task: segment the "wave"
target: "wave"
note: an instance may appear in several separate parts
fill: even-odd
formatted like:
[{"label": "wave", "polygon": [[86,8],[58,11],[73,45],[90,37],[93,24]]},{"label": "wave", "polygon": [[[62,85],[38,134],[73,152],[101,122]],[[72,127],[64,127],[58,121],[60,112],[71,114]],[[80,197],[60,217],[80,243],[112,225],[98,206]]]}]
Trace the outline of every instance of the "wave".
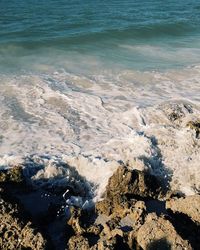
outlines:
[{"label": "wave", "polygon": [[[195,129],[188,127],[189,122],[199,122],[200,108],[199,88],[200,84],[200,66],[178,70],[174,70],[162,73],[158,72],[123,71],[116,74],[109,74],[88,76],[76,75],[64,71],[48,74],[0,75],[0,103],[1,107],[0,114],[0,164],[2,168],[22,163],[27,169],[31,166],[36,169],[29,178],[40,181],[50,178],[49,182],[64,183],[63,178],[69,176],[69,180],[74,178],[75,173],[71,168],[77,171],[75,179],[79,180],[79,175],[85,179],[81,184],[86,186],[84,197],[96,200],[101,199],[108,179],[120,164],[124,164],[130,167],[142,170],[147,169],[167,180],[174,190],[179,190],[188,195],[199,191],[199,157],[200,141]],[[36,162],[40,163],[39,170]],[[68,165],[63,167],[63,163]]]},{"label": "wave", "polygon": [[[27,49],[32,48],[46,48],[47,46],[52,47],[50,46],[65,48],[69,48],[77,45],[92,44],[100,41],[108,43],[112,43],[124,41],[129,40],[134,40],[135,42],[139,42],[146,41],[146,39],[164,39],[171,36],[174,38],[176,37],[189,35],[194,34],[198,34],[200,28],[194,24],[183,21],[181,22],[165,22],[149,24],[142,24],[130,25],[122,27],[109,28],[99,29],[81,29],[77,32],[71,31],[73,32],[68,31],[56,32],[56,34],[53,32],[49,34],[43,35],[42,40],[39,32],[32,32],[30,35],[29,31],[20,31],[20,33],[12,33],[13,38],[13,42],[9,42],[8,40],[5,40],[5,44],[16,45],[20,45]],[[6,36],[6,33],[1,35]],[[3,44],[3,40],[1,43]]]}]

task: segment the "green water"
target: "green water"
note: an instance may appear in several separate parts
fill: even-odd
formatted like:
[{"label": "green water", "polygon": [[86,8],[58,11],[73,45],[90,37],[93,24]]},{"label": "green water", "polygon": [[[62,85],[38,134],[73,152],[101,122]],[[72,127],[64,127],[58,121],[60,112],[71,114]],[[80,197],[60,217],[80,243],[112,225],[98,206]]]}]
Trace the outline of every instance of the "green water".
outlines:
[{"label": "green water", "polygon": [[167,1],[155,0],[154,1],[140,0],[131,1],[129,0],[122,1],[110,0],[112,1],[88,0],[83,1],[77,0],[61,0],[57,1],[49,0],[10,0],[12,1],[0,0],[0,68],[1,72],[24,71],[45,71],[53,68],[57,70],[61,69],[78,72],[100,71],[118,69],[159,70],[196,64],[200,63],[200,1],[188,0]]}]

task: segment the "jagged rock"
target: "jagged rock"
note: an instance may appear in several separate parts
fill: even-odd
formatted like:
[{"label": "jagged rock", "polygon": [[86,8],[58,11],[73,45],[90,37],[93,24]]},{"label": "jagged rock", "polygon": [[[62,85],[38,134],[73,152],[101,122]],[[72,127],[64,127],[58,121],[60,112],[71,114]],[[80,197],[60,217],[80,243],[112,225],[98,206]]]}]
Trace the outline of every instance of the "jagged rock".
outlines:
[{"label": "jagged rock", "polygon": [[102,229],[103,228],[99,225],[95,225],[95,224],[91,226],[85,231],[88,231],[86,232],[90,234],[99,235],[101,233]]},{"label": "jagged rock", "polygon": [[120,166],[114,174],[110,177],[106,190],[106,198],[114,197],[118,195],[122,196],[123,195],[139,196],[145,198],[143,197],[148,197],[157,198],[162,195],[162,187],[161,183],[155,176],[151,175],[148,173],[137,170],[130,170],[126,167]]},{"label": "jagged rock", "polygon": [[196,138],[198,138],[200,134],[200,120],[196,121],[192,121],[188,122],[186,126],[195,131],[196,133]]},{"label": "jagged rock", "polygon": [[90,249],[89,243],[87,239],[80,235],[79,236],[75,235],[77,236],[72,236],[68,242],[68,244],[69,250],[86,250]]},{"label": "jagged rock", "polygon": [[193,108],[191,104],[186,102],[172,102],[168,103],[165,103],[160,105],[161,108],[171,122],[178,122],[188,114],[194,113],[193,112]]},{"label": "jagged rock", "polygon": [[17,217],[19,210],[17,206],[14,206],[4,200],[3,199],[0,205],[0,219],[1,223],[0,228],[0,249],[9,250],[22,249],[26,248],[27,249],[40,250],[45,249],[46,242],[40,233],[35,231],[32,227],[31,223],[29,222],[24,222]]},{"label": "jagged rock", "polygon": [[0,173],[0,183],[5,182],[7,177],[6,173],[2,171]]},{"label": "jagged rock", "polygon": [[110,200],[109,199],[105,199],[101,201],[100,201],[95,204],[95,209],[97,214],[98,213],[103,214],[109,216],[112,212],[112,205]]},{"label": "jagged rock", "polygon": [[84,233],[85,231],[85,230],[81,225],[81,220],[82,210],[79,208],[70,207],[70,216],[71,216],[69,220],[68,221],[68,225],[71,226],[74,231],[75,234],[80,235]]},{"label": "jagged rock", "polygon": [[122,237],[118,234],[115,235],[115,236],[108,239],[109,238],[104,237],[100,238],[101,239],[97,242],[96,246],[92,247],[91,250],[112,250],[121,249],[119,250],[124,249],[129,249],[127,244],[124,241]]},{"label": "jagged rock", "polygon": [[176,199],[178,198],[170,199],[170,200],[166,202],[166,208],[171,210],[174,212],[182,213],[188,215],[193,221],[199,223],[200,225],[200,195],[191,195],[193,196],[188,196],[184,198],[182,198]]},{"label": "jagged rock", "polygon": [[102,239],[98,241],[97,245],[97,249],[100,250],[115,250],[116,248],[117,242],[116,238],[110,238],[112,239],[107,240],[109,239]]},{"label": "jagged rock", "polygon": [[107,240],[111,240],[113,238],[117,235],[123,237],[123,231],[121,229],[117,228],[116,228],[112,230],[111,230],[107,224],[104,225],[104,230],[103,230],[105,237]]},{"label": "jagged rock", "polygon": [[[1,170],[0,173],[0,217],[1,224],[0,227],[0,249],[8,250],[15,249],[35,249],[33,250],[45,249],[46,242],[41,234],[33,228],[31,223],[26,219],[27,215],[22,207],[18,206],[10,193],[10,190],[14,190],[17,185],[24,183],[23,167],[17,166],[7,170]],[[9,184],[10,188],[6,185]]]},{"label": "jagged rock", "polygon": [[172,224],[166,219],[161,217],[157,217],[155,213],[152,213],[147,216],[145,223],[140,228],[137,233],[137,241],[138,243],[144,250],[149,249],[169,249],[173,250],[182,249],[192,250],[192,248],[189,243],[185,240],[182,239],[176,231]]},{"label": "jagged rock", "polygon": [[23,173],[23,168],[20,166],[17,166],[13,167],[11,169],[5,170],[0,171],[0,183],[20,183],[24,182],[25,179]]},{"label": "jagged rock", "polygon": [[137,231],[143,224],[146,216],[147,215],[145,203],[142,201],[137,201],[134,206],[129,210],[129,214],[128,212],[125,218],[124,216],[120,222],[120,224],[124,226],[128,226],[133,228],[133,231]]},{"label": "jagged rock", "polygon": [[126,210],[130,208],[132,204],[132,202],[128,201],[127,197],[123,195],[117,194],[118,195],[108,197],[101,201],[96,203],[95,207],[98,214],[99,213],[104,214],[108,216],[112,214],[113,213],[115,213],[116,217],[118,214],[120,217],[124,217],[123,216],[126,211]]}]

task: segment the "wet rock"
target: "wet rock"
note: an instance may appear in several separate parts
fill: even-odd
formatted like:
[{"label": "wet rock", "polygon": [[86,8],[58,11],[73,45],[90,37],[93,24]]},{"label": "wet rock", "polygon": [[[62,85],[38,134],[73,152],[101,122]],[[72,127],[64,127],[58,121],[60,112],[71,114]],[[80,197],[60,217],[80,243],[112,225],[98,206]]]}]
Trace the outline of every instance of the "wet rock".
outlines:
[{"label": "wet rock", "polygon": [[137,241],[138,243],[144,250],[149,249],[170,249],[175,250],[180,249],[186,249],[188,250],[193,249],[192,248],[189,243],[185,240],[181,238],[181,237],[176,231],[172,224],[166,219],[161,217],[156,216],[156,215],[157,214],[153,213],[148,215],[144,224],[140,228],[137,233]]},{"label": "wet rock", "polygon": [[82,214],[82,210],[79,208],[70,207],[70,216],[71,216],[69,220],[68,221],[68,225],[71,226],[74,231],[74,232],[76,235],[80,235],[84,233],[85,231],[85,230],[81,224],[82,224],[81,218]]},{"label": "wet rock", "polygon": [[186,115],[194,113],[193,112],[193,108],[191,104],[186,102],[171,102],[169,103],[165,103],[160,105],[161,108],[165,114],[171,122],[180,122]]},{"label": "wet rock", "polygon": [[0,183],[1,183],[5,182],[7,177],[5,172],[3,171],[1,171],[0,174]]},{"label": "wet rock", "polygon": [[6,170],[1,170],[0,173],[0,181],[1,185],[3,182],[3,184],[10,183],[15,183],[15,184],[19,183],[23,183],[25,180],[23,173],[23,169],[22,166],[15,166],[10,169]]},{"label": "wet rock", "polygon": [[126,167],[120,166],[117,170],[109,180],[106,190],[106,198],[114,197],[118,195],[122,196],[123,195],[129,195],[133,197],[135,196],[146,197],[158,198],[162,196],[162,192],[163,192],[161,183],[155,176],[151,175],[148,173],[136,170],[130,170]]},{"label": "wet rock", "polygon": [[193,196],[189,196],[182,198],[178,198],[170,199],[170,200],[166,202],[166,208],[171,210],[176,213],[181,213],[185,214],[190,217],[193,221],[199,223],[200,225],[200,195],[191,195]]},{"label": "wet rock", "polygon": [[192,121],[188,122],[186,126],[191,129],[195,131],[196,133],[196,138],[199,138],[200,132],[200,120],[196,120],[198,121]]},{"label": "wet rock", "polygon": [[72,236],[68,242],[68,246],[69,250],[86,250],[90,249],[89,243],[87,239],[80,235],[78,236]]}]

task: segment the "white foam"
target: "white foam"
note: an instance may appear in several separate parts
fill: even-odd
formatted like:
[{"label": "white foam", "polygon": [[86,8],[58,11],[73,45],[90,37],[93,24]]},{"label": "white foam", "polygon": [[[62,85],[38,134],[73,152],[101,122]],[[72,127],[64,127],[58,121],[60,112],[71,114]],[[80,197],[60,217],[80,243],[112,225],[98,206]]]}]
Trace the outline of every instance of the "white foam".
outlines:
[{"label": "white foam", "polygon": [[[31,178],[35,180],[49,180],[64,184],[67,178],[71,181],[74,177],[77,181],[82,176],[85,181],[78,187],[92,193],[87,195],[95,200],[100,200],[107,184],[108,179],[121,162],[133,168],[142,169],[148,168],[155,173],[172,179],[171,183],[172,189],[178,189],[187,194],[197,192],[199,183],[199,158],[200,152],[199,139],[195,137],[195,132],[186,127],[187,121],[200,118],[200,67],[196,66],[178,71],[158,72],[122,71],[115,75],[105,71],[103,75],[77,76],[64,71],[46,75],[35,75],[29,74],[18,76],[1,75],[0,80],[0,136],[0,166],[5,167],[24,163],[26,166],[30,166],[27,159],[34,159],[34,162],[42,162],[43,167]],[[175,121],[170,121],[168,114],[172,102],[183,110],[183,117]],[[63,166],[58,166],[61,162],[75,168],[77,173]],[[189,105],[193,108],[191,114],[183,105]]]}]

